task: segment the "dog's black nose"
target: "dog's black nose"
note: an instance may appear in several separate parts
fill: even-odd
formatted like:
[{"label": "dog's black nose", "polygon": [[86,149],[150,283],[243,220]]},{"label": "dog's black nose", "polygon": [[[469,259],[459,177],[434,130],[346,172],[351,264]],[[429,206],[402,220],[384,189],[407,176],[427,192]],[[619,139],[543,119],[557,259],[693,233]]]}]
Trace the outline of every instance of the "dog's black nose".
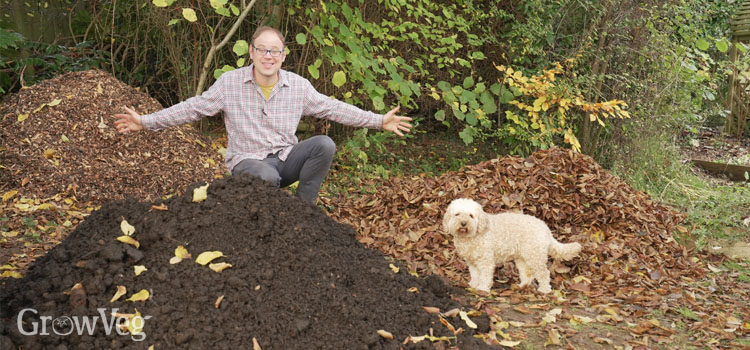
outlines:
[{"label": "dog's black nose", "polygon": [[460,226],[465,227],[467,224],[467,222],[463,221],[459,223],[462,225]]}]

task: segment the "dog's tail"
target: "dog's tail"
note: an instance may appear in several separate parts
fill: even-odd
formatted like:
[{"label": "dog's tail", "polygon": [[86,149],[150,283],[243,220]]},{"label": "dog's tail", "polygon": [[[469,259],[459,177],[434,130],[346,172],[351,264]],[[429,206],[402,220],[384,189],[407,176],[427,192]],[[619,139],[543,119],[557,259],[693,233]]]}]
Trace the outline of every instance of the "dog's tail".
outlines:
[{"label": "dog's tail", "polygon": [[564,244],[556,241],[554,241],[549,250],[549,254],[555,259],[567,261],[572,259],[577,256],[580,252],[582,248],[581,244],[577,243],[578,242]]}]

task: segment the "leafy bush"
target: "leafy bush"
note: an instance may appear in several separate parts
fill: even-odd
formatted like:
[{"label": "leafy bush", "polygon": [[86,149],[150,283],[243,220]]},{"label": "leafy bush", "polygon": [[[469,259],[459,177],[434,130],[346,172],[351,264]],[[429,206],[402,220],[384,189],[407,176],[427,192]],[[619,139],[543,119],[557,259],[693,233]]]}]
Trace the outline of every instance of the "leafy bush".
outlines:
[{"label": "leafy bush", "polygon": [[50,44],[28,40],[18,33],[13,31],[0,28],[0,94],[17,90],[23,85],[28,86],[66,72],[87,70],[101,67],[102,61],[106,59],[108,53],[92,49],[93,42],[83,42],[71,47]]}]

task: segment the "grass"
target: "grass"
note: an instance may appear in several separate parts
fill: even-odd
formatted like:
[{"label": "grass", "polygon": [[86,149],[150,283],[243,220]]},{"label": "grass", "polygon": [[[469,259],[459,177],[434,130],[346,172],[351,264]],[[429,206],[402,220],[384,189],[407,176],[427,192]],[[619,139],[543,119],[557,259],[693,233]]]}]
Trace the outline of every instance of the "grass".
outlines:
[{"label": "grass", "polygon": [[654,199],[674,206],[687,214],[687,224],[693,226],[692,236],[698,248],[704,248],[709,241],[719,239],[733,241],[750,238],[746,230],[725,230],[729,227],[742,227],[743,215],[750,213],[750,186],[746,184],[725,185],[697,175],[691,171],[691,166],[680,161],[680,156],[677,144],[655,139],[647,139],[642,141],[641,146],[629,160],[629,164],[618,163],[614,167],[614,172],[635,188],[649,193]]}]

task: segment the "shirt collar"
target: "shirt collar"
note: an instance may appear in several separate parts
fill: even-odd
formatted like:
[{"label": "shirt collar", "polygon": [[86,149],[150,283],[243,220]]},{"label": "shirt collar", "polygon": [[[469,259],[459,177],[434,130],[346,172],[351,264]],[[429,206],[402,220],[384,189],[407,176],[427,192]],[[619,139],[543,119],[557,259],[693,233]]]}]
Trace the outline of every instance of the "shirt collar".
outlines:
[{"label": "shirt collar", "polygon": [[[283,69],[279,69],[279,81],[276,83],[282,86],[289,86],[289,73]],[[252,63],[243,73],[243,81],[247,83],[247,82],[254,81],[253,70],[254,65]]]}]

